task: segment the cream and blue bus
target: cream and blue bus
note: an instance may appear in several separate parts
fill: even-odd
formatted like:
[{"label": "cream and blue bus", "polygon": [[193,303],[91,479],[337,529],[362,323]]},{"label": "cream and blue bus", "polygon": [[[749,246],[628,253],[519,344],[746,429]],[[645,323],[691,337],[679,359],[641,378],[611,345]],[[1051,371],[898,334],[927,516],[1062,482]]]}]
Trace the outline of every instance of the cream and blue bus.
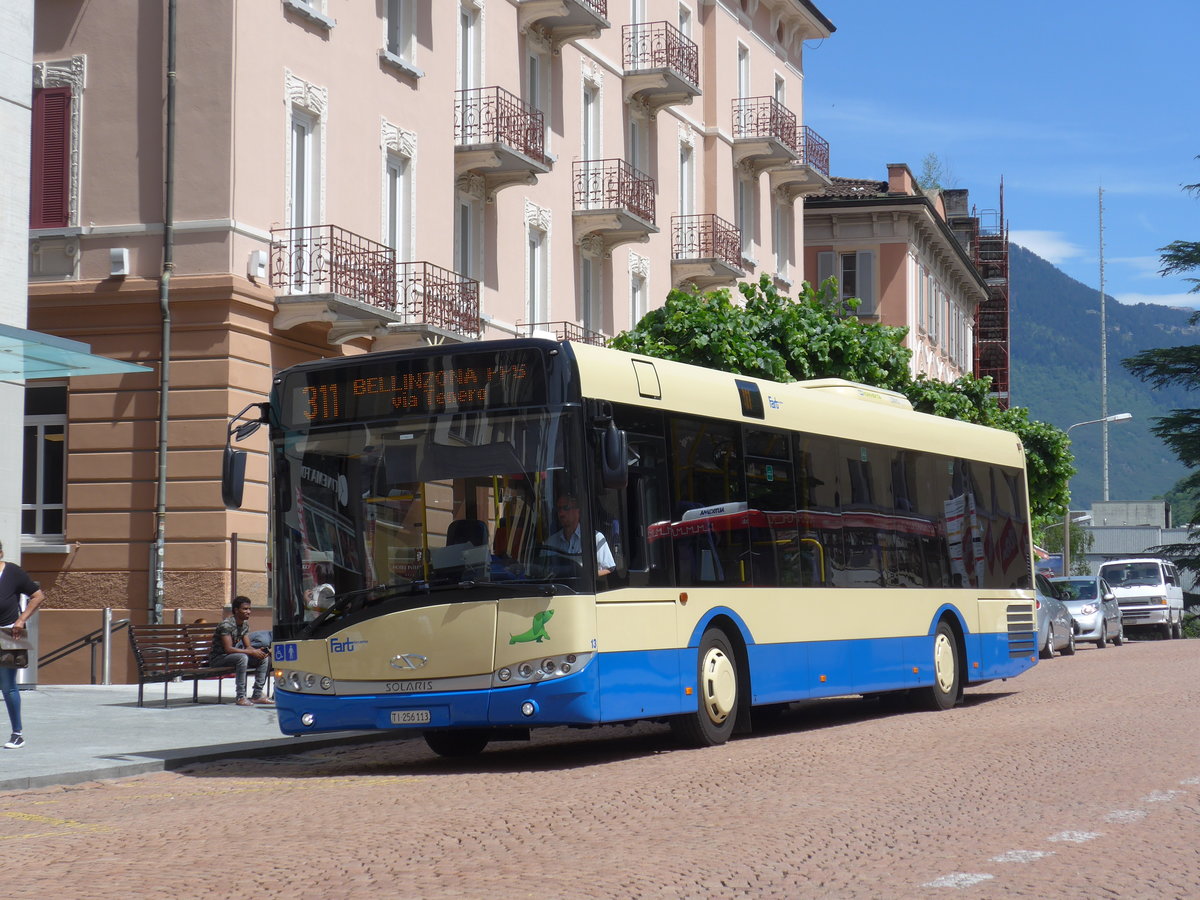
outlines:
[{"label": "cream and blue bus", "polygon": [[662,720],[689,746],[717,745],[783,705],[812,698],[852,695],[895,697],[936,710],[958,705],[965,686],[1015,676],[1036,663],[1036,622],[1024,453],[1016,435],[915,412],[899,394],[834,379],[782,384],[581,344],[530,338],[378,353],[300,364],[277,374],[268,403],[251,405],[231,422],[223,485],[227,506],[240,504],[246,455],[232,443],[268,425],[274,659],[279,725],[287,735],[367,728],[422,733],[432,750],[448,756],[480,752],[490,741],[527,739],[532,728]]}]

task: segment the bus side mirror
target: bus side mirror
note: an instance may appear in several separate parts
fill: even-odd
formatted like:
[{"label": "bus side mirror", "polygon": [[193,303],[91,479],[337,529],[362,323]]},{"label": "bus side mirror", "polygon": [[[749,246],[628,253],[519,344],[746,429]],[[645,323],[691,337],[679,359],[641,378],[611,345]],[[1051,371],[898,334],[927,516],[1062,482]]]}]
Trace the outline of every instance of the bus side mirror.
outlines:
[{"label": "bus side mirror", "polygon": [[246,462],[246,451],[234,449],[226,445],[224,452],[222,467],[222,500],[227,510],[239,509],[243,502]]},{"label": "bus side mirror", "polygon": [[604,488],[622,490],[628,486],[629,469],[626,433],[610,421],[601,438],[601,471]]}]

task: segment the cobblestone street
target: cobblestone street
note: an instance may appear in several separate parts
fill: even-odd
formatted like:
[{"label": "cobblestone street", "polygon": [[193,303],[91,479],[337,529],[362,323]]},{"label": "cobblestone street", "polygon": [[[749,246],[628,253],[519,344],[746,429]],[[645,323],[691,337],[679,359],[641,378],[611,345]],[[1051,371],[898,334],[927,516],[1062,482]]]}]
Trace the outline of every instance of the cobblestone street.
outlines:
[{"label": "cobblestone street", "polygon": [[709,750],[677,750],[665,725],[537,733],[530,744],[497,744],[474,760],[440,760],[418,740],[196,766],[186,771],[7,794],[0,820],[12,896],[167,897],[652,897],[1200,897],[1200,641],[1131,641],[1119,648],[1081,647],[1077,655],[1043,662],[1017,680],[969,689],[965,706],[946,713],[885,713],[873,701],[835,700],[797,706],[755,734]]}]

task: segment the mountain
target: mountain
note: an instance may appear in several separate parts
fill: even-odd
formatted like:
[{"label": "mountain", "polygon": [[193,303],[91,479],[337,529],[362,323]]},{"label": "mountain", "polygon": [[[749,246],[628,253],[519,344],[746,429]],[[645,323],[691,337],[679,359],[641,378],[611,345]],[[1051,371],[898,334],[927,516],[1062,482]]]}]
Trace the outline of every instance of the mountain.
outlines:
[{"label": "mountain", "polygon": [[[1101,418],[1101,357],[1099,291],[1080,283],[1025,248],[1010,243],[1010,385],[1013,404],[1028,407],[1031,418],[1065,429],[1074,423]],[[1132,412],[1133,420],[1109,424],[1109,500],[1147,500],[1164,494],[1188,471],[1150,430],[1154,419],[1178,408],[1200,407],[1200,397],[1175,387],[1156,389],[1130,375],[1120,362],[1145,349],[1200,343],[1200,328],[1187,324],[1192,311],[1150,304],[1124,305],[1108,296],[1104,305],[1108,336],[1108,414]],[[1071,508],[1086,509],[1103,498],[1102,424],[1074,428],[1071,435],[1077,473],[1071,484]]]}]

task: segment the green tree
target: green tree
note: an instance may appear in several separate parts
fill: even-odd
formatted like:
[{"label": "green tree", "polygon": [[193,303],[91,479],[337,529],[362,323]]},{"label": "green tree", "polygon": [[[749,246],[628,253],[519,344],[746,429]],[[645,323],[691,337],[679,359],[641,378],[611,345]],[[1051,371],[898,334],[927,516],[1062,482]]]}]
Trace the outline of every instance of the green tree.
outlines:
[{"label": "green tree", "polygon": [[916,179],[918,186],[923,190],[939,190],[952,187],[956,180],[956,176],[950,171],[949,164],[936,154],[931,152],[925,155],[922,161],[921,173]]},{"label": "green tree", "polygon": [[[1156,388],[1174,384],[1190,392],[1200,387],[1200,344],[1146,350],[1122,361],[1122,365],[1139,378]],[[1194,470],[1200,469],[1200,408],[1181,408],[1154,420],[1152,432],[1162,439],[1183,464]],[[1200,242],[1177,240],[1160,249],[1161,276],[1200,271]],[[1200,574],[1200,537],[1183,543],[1163,545],[1151,549],[1173,559],[1180,568]],[[1194,472],[1178,482],[1173,490],[1193,498],[1191,513],[1196,513],[1195,498],[1200,492],[1200,470]],[[1184,185],[1184,190],[1200,197],[1200,183]],[[1190,293],[1200,293],[1200,278],[1186,278],[1192,285]],[[1200,311],[1190,316],[1189,325],[1200,324]]]},{"label": "green tree", "polygon": [[1017,434],[1026,451],[1031,507],[1035,516],[1063,516],[1067,499],[1067,483],[1074,471],[1066,433],[1045,423],[1031,421],[1023,408],[1004,410],[990,394],[990,381],[966,376],[950,384],[908,375],[911,353],[903,344],[908,329],[861,321],[854,315],[859,299],[837,300],[836,283],[832,278],[818,289],[805,282],[795,301],[778,292],[766,274],[756,282],[738,284],[745,305],[734,305],[727,290],[704,292],[673,290],[663,306],[648,313],[634,328],[615,337],[610,345],[619,349],[782,382],[836,377],[904,393],[919,411],[1003,429]]}]

